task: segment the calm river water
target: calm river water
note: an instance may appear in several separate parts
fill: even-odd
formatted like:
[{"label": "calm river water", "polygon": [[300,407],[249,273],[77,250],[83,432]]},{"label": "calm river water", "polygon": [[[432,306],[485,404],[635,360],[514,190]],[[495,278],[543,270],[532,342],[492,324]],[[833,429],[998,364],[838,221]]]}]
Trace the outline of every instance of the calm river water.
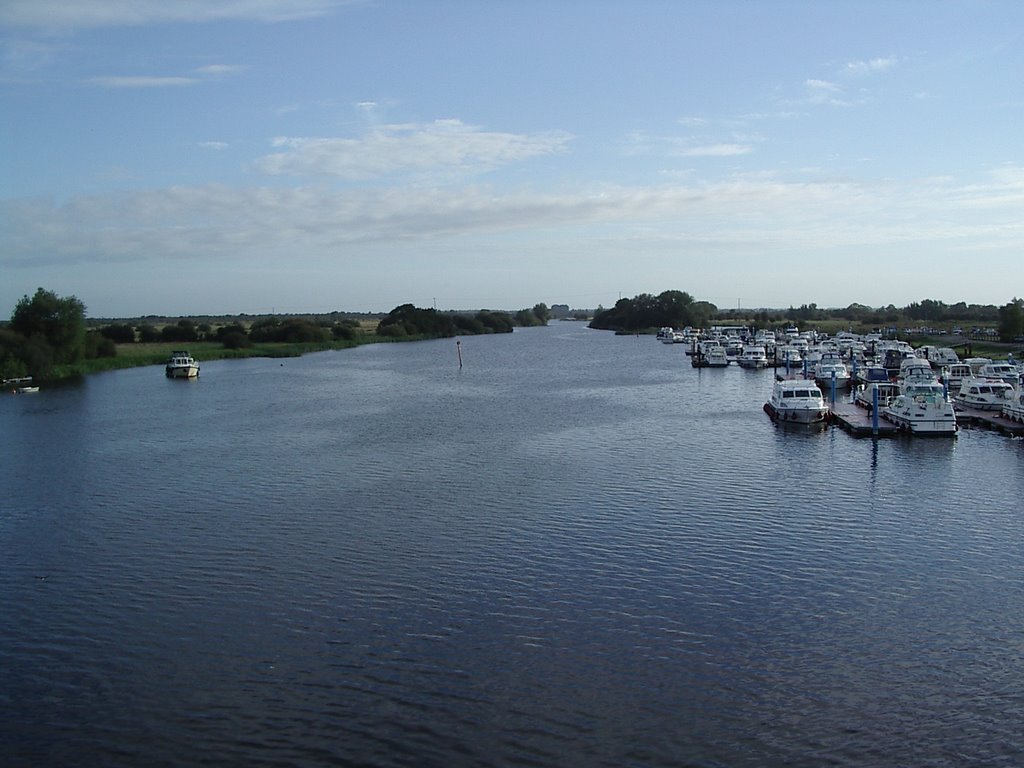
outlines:
[{"label": "calm river water", "polygon": [[454,341],[375,345],[281,361],[264,359],[203,363],[199,382],[167,381],[160,366],[92,376],[78,386],[0,398],[0,737],[4,765],[27,766],[884,766],[1020,765],[1024,759],[1024,442],[979,430],[962,430],[956,439],[857,440],[839,430],[784,431],[760,410],[771,388],[771,372],[693,369],[680,346],[559,323],[506,335],[464,338],[461,371]]}]

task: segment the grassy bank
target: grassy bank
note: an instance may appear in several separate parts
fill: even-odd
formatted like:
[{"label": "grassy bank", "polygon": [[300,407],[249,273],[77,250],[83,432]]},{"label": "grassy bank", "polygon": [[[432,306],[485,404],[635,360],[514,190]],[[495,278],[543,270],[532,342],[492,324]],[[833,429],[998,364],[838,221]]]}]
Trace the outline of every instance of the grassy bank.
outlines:
[{"label": "grassy bank", "polygon": [[385,340],[373,335],[361,335],[356,339],[314,343],[269,343],[257,344],[241,349],[227,349],[220,342],[210,341],[185,343],[179,342],[165,342],[118,344],[116,357],[108,357],[86,360],[76,365],[55,367],[53,379],[65,379],[99,372],[151,365],[164,365],[174,350],[187,349],[200,363],[215,360],[260,357],[277,358],[296,357],[313,352],[345,349],[368,343],[377,343]]}]

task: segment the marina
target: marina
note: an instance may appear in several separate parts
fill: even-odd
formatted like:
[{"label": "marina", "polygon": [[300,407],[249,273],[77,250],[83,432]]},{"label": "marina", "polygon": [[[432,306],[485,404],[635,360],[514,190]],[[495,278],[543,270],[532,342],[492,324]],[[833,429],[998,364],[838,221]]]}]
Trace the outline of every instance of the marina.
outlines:
[{"label": "marina", "polygon": [[[899,434],[954,437],[961,426],[984,427],[1012,437],[1024,434],[1024,401],[1021,397],[1024,369],[1019,362],[972,358],[960,363],[954,348],[925,345],[916,350],[905,341],[876,338],[865,339],[845,332],[835,339],[790,329],[781,335],[761,330],[755,335],[745,328],[712,329],[707,333],[688,328],[684,338],[689,339],[687,352],[694,368],[729,367],[733,361],[741,368],[774,370],[774,385],[762,409],[778,424],[824,423],[837,426],[855,437],[891,437]],[[816,410],[813,418],[783,406],[798,393],[808,396],[813,392],[824,396],[825,406]],[[739,357],[727,357],[722,351],[729,343],[744,350]]]}]

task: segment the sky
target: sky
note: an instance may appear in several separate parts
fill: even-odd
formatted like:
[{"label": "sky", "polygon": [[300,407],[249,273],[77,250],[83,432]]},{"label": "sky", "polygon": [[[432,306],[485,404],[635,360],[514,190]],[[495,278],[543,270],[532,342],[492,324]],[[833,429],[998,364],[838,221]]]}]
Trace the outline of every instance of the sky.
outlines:
[{"label": "sky", "polygon": [[82,300],[90,317],[389,311],[404,302],[441,309],[520,309],[540,302],[592,309],[643,293],[679,290],[723,308],[886,306],[929,300],[1002,305],[1024,293],[1024,6],[1017,0],[586,0],[0,0],[0,318],[39,287]]}]

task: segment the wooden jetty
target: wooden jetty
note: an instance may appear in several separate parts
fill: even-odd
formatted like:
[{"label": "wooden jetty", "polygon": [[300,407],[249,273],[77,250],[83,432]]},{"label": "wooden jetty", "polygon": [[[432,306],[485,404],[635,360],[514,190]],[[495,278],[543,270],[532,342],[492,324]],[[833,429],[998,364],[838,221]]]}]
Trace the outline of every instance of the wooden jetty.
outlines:
[{"label": "wooden jetty", "polygon": [[830,423],[836,424],[851,434],[858,437],[890,437],[899,434],[899,430],[897,426],[879,417],[878,421],[877,434],[874,428],[872,416],[868,410],[850,402],[838,400],[830,404]]},{"label": "wooden jetty", "polygon": [[1000,411],[985,411],[956,405],[956,415],[958,424],[962,426],[978,426],[997,431],[1005,435],[1014,436],[1024,436],[1024,424],[1014,421],[1003,416]]}]

